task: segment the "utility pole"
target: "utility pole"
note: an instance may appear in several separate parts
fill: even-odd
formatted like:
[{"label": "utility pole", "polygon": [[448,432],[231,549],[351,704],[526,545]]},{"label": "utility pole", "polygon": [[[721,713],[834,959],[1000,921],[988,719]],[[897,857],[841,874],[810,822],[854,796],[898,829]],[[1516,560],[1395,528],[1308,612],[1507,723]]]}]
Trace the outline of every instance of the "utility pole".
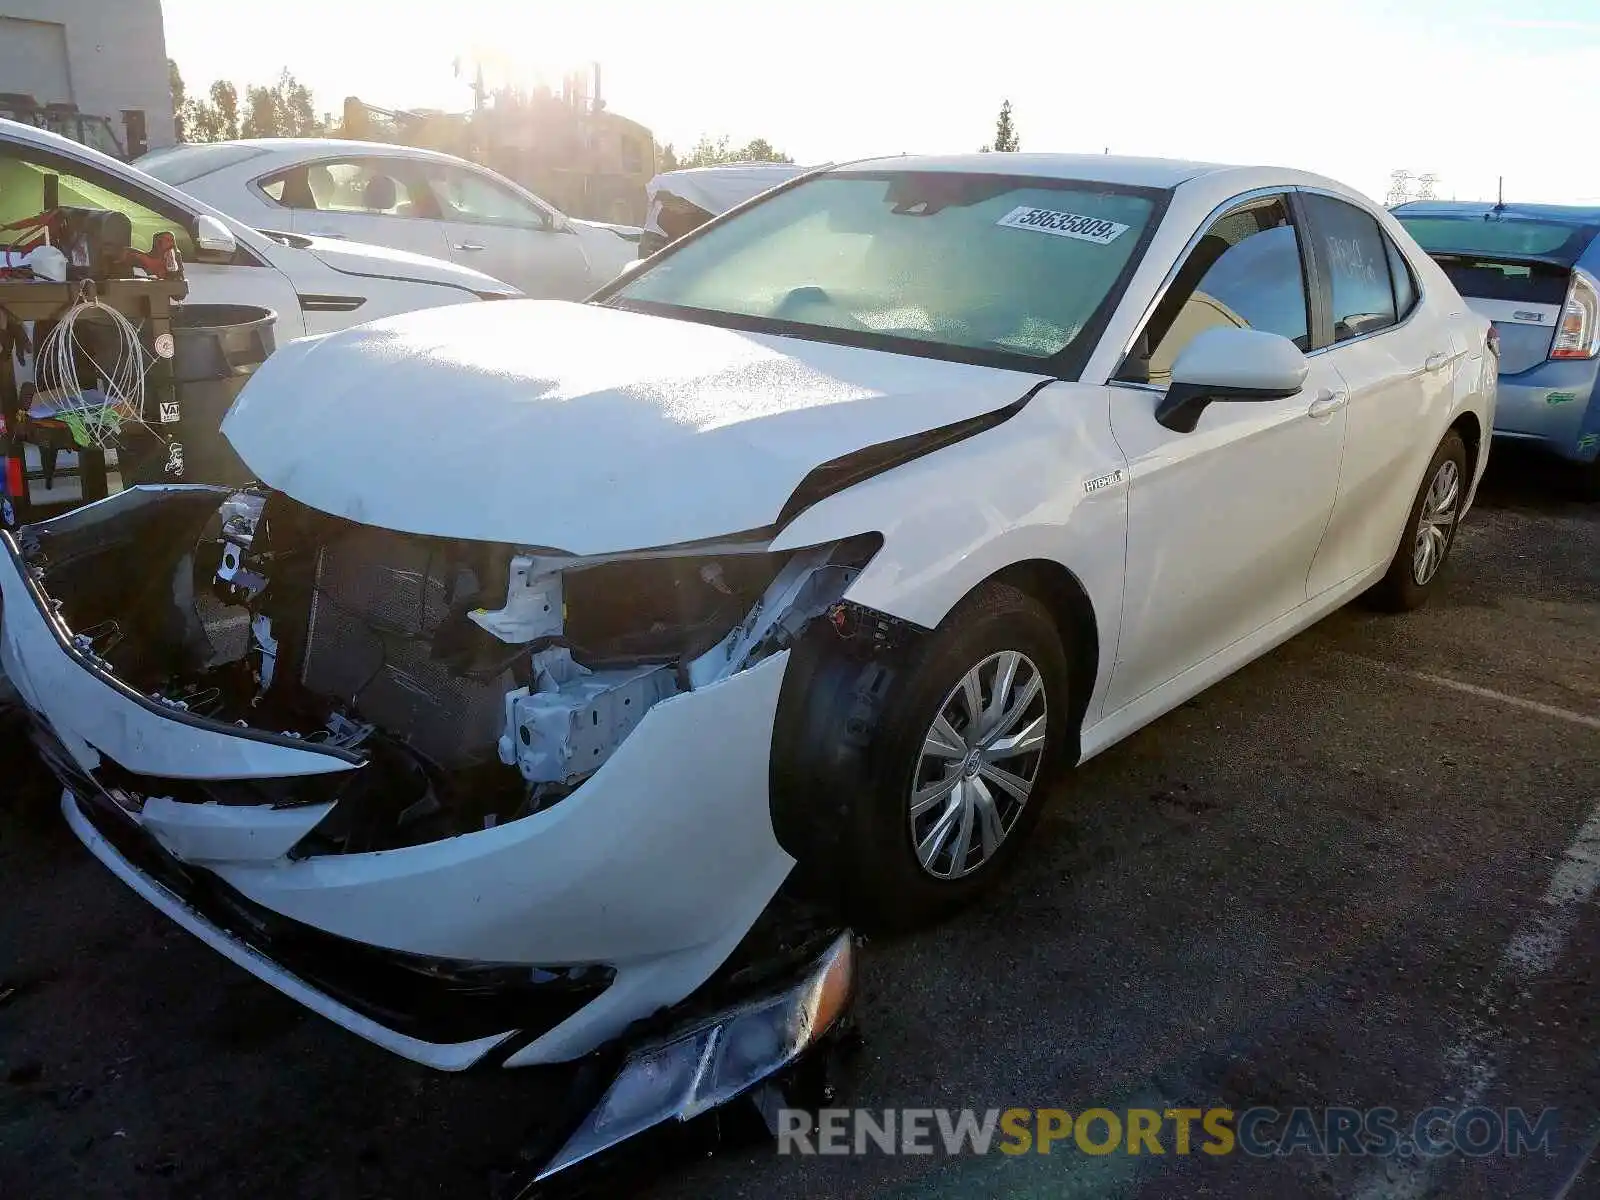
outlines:
[{"label": "utility pole", "polygon": [[1385,200],[1386,207],[1393,207],[1414,200],[1431,200],[1437,198],[1437,187],[1441,177],[1435,172],[1426,172],[1419,175],[1405,168],[1392,170],[1389,188]]},{"label": "utility pole", "polygon": [[1410,185],[1413,178],[1412,173],[1407,169],[1401,168],[1392,171],[1390,184],[1385,200],[1386,207],[1392,207],[1407,202],[1410,198]]}]

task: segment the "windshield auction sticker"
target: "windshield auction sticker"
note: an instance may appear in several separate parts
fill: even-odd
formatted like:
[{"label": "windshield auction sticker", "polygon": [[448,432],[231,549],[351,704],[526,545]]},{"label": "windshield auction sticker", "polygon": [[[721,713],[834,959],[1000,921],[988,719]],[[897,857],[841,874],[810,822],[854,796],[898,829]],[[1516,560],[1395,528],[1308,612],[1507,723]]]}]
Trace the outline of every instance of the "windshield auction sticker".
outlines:
[{"label": "windshield auction sticker", "polygon": [[1129,229],[1128,225],[1106,219],[1065,212],[1019,205],[997,221],[997,226],[1029,230],[1106,245],[1114,241]]}]

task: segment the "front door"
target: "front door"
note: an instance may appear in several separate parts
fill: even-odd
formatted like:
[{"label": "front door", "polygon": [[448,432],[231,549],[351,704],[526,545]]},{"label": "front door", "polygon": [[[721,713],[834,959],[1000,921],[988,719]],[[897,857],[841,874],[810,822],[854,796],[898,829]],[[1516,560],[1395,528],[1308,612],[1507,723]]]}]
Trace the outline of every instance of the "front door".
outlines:
[{"label": "front door", "polygon": [[1305,351],[1312,348],[1301,238],[1284,196],[1250,199],[1216,220],[1191,251],[1110,388],[1112,430],[1129,463],[1129,521],[1122,625],[1106,711],[1115,711],[1252,634],[1305,602],[1307,577],[1334,504],[1345,432],[1342,380],[1324,356],[1313,356],[1302,392],[1276,401],[1215,402],[1205,409],[1192,433],[1176,433],[1156,422],[1155,411],[1178,353],[1199,331],[1219,325],[1255,328],[1290,338]]},{"label": "front door", "polygon": [[595,287],[581,240],[559,215],[486,172],[430,162],[425,168],[442,212],[452,258],[462,265],[487,273],[524,291],[529,297],[574,300],[585,298]]}]

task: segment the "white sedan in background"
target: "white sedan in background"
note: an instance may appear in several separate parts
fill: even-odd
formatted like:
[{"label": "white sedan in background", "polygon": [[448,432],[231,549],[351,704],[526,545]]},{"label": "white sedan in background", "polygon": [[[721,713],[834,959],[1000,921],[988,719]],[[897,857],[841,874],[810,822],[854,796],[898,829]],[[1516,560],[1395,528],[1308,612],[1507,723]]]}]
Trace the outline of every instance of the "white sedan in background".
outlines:
[{"label": "white sedan in background", "polygon": [[[651,1019],[651,1038],[553,1166],[654,1123],[703,1111],[779,1069],[832,1022],[849,984],[844,942],[789,981],[744,971],[773,995],[732,997],[732,969],[793,886],[874,925],[920,923],[976,898],[1020,851],[1071,770],[1360,594],[1406,609],[1432,594],[1488,456],[1498,367],[1491,331],[1390,214],[1336,182],[1295,171],[1096,156],[992,154],[855,162],[775,190],[665,249],[586,304],[527,301],[409,315],[283,348],[249,382],[222,427],[262,489],[138,490],[0,540],[1,656],[65,785],[65,817],[93,853],[148,900],[246,969],[362,1037],[440,1069],[571,1060]],[[212,579],[250,613],[250,645],[216,653],[181,606]],[[450,418],[419,427],[393,414],[436,411],[447,396]],[[148,589],[127,592],[133,553]]]},{"label": "white sedan in background", "polygon": [[148,153],[135,165],[254,226],[331,238],[347,238],[445,258],[488,273],[537,298],[580,299],[617,276],[638,254],[639,229],[570,218],[532,193],[485,167],[435,151],[397,145],[326,139],[261,139],[209,144],[177,145]]},{"label": "white sedan in background", "polygon": [[642,259],[721,214],[778,185],[816,168],[786,163],[742,162],[702,167],[681,168],[655,175],[646,186],[647,213],[639,253]]},{"label": "white sedan in background", "polygon": [[33,126],[0,119],[0,226],[37,215],[44,209],[46,177],[55,176],[61,204],[118,211],[130,218],[135,248],[147,251],[156,232],[172,232],[183,258],[191,303],[256,305],[276,312],[276,341],[280,345],[302,335],[332,332],[360,322],[428,307],[516,296],[517,290],[482,273],[441,260],[375,246],[288,235],[267,236],[193,198],[102,153]]}]

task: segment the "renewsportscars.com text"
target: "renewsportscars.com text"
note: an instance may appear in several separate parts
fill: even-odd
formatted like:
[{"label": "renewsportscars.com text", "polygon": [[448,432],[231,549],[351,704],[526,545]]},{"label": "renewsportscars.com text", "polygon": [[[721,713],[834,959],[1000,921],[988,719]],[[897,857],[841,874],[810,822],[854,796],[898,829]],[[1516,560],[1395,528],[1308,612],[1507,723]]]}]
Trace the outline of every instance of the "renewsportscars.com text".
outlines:
[{"label": "renewsportscars.com text", "polygon": [[1243,1110],[1193,1107],[1065,1110],[1060,1108],[964,1110],[938,1108],[779,1110],[778,1139],[779,1154],[865,1155],[870,1153],[920,1155],[1065,1153],[1151,1155],[1329,1156],[1424,1157],[1548,1154],[1555,1153],[1558,1110],[1427,1107],[1407,1121],[1394,1108],[1254,1108]]}]

